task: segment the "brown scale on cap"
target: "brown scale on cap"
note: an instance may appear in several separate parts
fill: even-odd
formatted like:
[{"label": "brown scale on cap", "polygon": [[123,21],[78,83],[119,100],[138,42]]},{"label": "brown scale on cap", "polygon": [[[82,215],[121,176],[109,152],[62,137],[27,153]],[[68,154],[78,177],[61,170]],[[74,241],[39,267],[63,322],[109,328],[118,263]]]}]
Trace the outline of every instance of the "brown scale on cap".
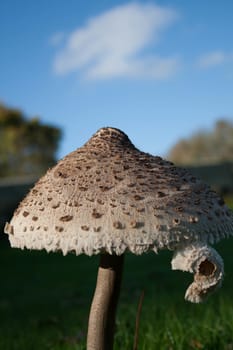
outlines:
[{"label": "brown scale on cap", "polygon": [[[12,233],[10,239],[13,246],[25,246],[29,248],[42,248],[67,252],[67,246],[78,255],[87,251],[89,255],[104,251],[119,254],[129,250],[137,253],[137,242],[141,241],[138,255],[149,249],[154,249],[170,247],[171,241],[174,247],[180,245],[185,236],[185,242],[192,242],[194,238],[207,242],[211,234],[211,240],[217,241],[221,238],[220,231],[223,235],[232,233],[232,213],[228,210],[223,201],[206,185],[192,175],[187,170],[177,168],[173,164],[158,157],[139,151],[122,131],[112,128],[102,128],[94,134],[84,146],[69,154],[45,174],[37,183],[27,197],[23,200],[10,223],[6,227],[6,232]],[[47,235],[51,235],[53,245],[46,246]],[[41,228],[29,233],[30,227],[34,227],[34,223]],[[142,236],[142,225],[145,232]],[[98,244],[96,236],[100,239]]]},{"label": "brown scale on cap", "polygon": [[98,210],[94,208],[92,212],[92,217],[98,219],[102,217],[103,215],[103,214],[97,211]]},{"label": "brown scale on cap", "polygon": [[59,218],[59,220],[63,222],[67,222],[72,220],[73,218],[73,216],[71,215],[66,215]]},{"label": "brown scale on cap", "polygon": [[65,229],[61,226],[55,226],[55,230],[59,232],[63,232],[64,230]]}]

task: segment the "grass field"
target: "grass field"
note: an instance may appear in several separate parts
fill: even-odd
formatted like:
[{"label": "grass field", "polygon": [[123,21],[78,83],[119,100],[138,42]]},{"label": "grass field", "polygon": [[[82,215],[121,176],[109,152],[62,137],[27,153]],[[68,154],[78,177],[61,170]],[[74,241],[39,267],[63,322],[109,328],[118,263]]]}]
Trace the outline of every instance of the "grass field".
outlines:
[{"label": "grass field", "polygon": [[[98,262],[98,257],[75,256],[71,254],[65,257],[60,254],[11,249],[6,241],[0,240],[0,267],[1,277],[0,300],[0,349],[9,350],[78,350],[85,349],[85,341],[89,309],[95,285]],[[225,280],[221,289],[216,293],[204,304],[196,305],[185,302],[183,298],[187,285],[192,281],[192,275],[178,271],[171,271],[170,264],[172,253],[167,251],[161,252],[157,255],[153,253],[136,256],[127,253],[125,264],[124,276],[117,318],[117,326],[114,350],[133,350],[134,327],[138,301],[143,289],[145,293],[140,323],[139,350],[181,350],[186,349],[223,350],[233,350],[233,273],[232,269],[233,261],[233,237],[215,246],[225,260]]]}]

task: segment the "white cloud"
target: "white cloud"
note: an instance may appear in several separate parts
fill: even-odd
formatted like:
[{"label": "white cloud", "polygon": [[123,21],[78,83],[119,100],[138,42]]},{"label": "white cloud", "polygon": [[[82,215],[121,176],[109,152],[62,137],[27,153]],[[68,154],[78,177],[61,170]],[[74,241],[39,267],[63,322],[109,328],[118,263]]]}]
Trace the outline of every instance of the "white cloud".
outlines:
[{"label": "white cloud", "polygon": [[199,68],[203,68],[204,69],[213,67],[218,66],[227,62],[233,59],[233,55],[227,53],[222,51],[215,51],[203,55],[198,59],[197,64]]},{"label": "white cloud", "polygon": [[153,56],[143,53],[143,50],[150,48],[150,44],[157,44],[161,36],[161,32],[174,22],[178,18],[178,14],[172,9],[150,4],[131,3],[123,6],[116,7],[96,17],[89,20],[85,26],[74,31],[67,37],[65,46],[57,54],[54,61],[54,69],[57,74],[64,74],[81,71],[85,78],[94,79],[104,79],[114,77],[150,77],[156,79],[163,79],[168,77],[176,71],[179,61],[177,57],[167,57],[163,58],[158,55]]}]

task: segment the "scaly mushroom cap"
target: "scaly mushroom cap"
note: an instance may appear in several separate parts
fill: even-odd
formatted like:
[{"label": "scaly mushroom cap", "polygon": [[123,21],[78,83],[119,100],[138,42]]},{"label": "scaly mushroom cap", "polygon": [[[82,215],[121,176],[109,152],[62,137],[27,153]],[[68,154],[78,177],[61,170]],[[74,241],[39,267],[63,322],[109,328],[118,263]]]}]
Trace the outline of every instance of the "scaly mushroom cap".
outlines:
[{"label": "scaly mushroom cap", "polygon": [[112,254],[121,254],[126,250],[139,254],[149,250],[154,250],[166,248],[175,249],[181,244],[187,244],[199,241],[213,243],[233,232],[233,216],[224,203],[209,187],[193,176],[186,170],[177,168],[171,163],[160,158],[142,152],[135,148],[126,135],[118,129],[110,128],[102,128],[82,147],[68,155],[42,177],[22,202],[15,212],[10,224],[6,224],[5,232],[9,234],[11,245],[15,247],[34,249],[45,249],[49,251],[56,251],[60,250],[65,254],[70,251],[80,254],[84,253],[89,255],[105,252]]}]

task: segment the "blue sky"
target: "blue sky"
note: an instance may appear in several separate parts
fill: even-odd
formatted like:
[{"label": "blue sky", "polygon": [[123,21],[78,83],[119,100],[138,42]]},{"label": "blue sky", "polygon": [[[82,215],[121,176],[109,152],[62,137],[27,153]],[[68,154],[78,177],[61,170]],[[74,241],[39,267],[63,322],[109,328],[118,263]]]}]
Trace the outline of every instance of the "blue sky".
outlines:
[{"label": "blue sky", "polygon": [[39,0],[2,0],[0,5],[0,101],[10,106],[22,109],[29,117],[38,115],[43,122],[55,124],[63,128],[64,135],[59,152],[60,157],[80,146],[100,127],[111,126],[119,128],[127,133],[136,146],[147,152],[164,156],[171,146],[182,137],[187,137],[197,130],[211,128],[216,120],[223,117],[233,120],[233,0],[207,0],[139,1],[135,2],[121,1]]}]

